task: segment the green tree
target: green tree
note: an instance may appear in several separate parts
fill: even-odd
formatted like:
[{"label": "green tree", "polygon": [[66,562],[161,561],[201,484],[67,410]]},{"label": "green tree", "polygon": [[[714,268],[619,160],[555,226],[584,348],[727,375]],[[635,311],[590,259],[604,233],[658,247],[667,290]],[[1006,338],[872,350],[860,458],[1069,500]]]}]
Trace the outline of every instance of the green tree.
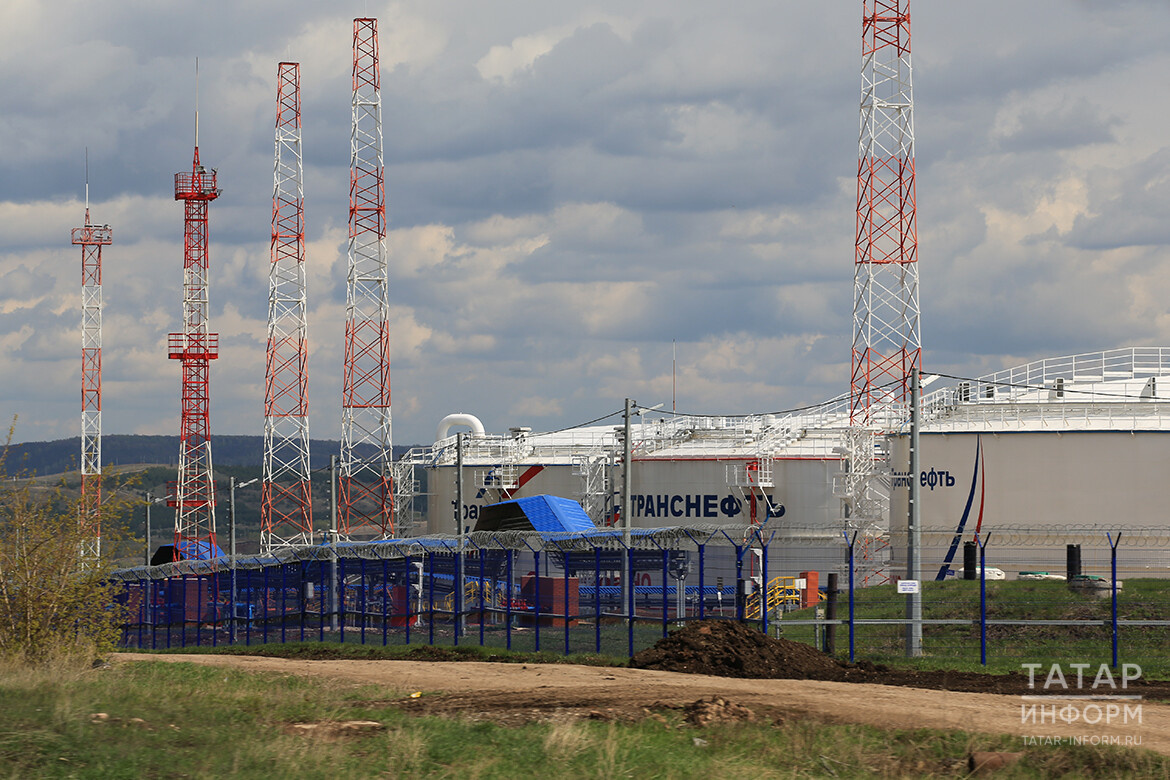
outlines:
[{"label": "green tree", "polygon": [[[79,498],[70,495],[62,484],[40,485],[34,479],[17,477],[0,484],[0,656],[10,662],[30,664],[88,662],[113,649],[118,642],[124,611],[114,602],[121,585],[110,581],[111,564],[102,560],[88,560],[83,557],[83,535],[89,531],[79,520]],[[106,501],[100,509],[104,544],[118,535],[113,524],[124,512],[123,501]],[[0,473],[10,448],[6,443],[0,453]]]}]

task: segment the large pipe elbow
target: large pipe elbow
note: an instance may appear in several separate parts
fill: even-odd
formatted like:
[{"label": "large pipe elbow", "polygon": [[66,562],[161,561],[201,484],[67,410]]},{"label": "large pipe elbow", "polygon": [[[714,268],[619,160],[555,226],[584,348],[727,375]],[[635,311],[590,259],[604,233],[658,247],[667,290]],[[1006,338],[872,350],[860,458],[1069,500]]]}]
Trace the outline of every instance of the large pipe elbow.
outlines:
[{"label": "large pipe elbow", "polygon": [[436,434],[436,442],[440,441],[448,437],[451,428],[455,426],[466,426],[471,428],[474,436],[481,437],[485,436],[485,430],[481,421],[473,415],[465,413],[454,413],[448,415],[441,420],[438,426]]}]

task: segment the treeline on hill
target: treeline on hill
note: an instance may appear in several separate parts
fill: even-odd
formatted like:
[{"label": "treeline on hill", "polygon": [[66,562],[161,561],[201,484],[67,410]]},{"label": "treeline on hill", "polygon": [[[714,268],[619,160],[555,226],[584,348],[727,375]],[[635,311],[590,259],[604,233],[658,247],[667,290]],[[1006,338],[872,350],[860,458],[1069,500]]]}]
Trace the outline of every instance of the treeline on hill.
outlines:
[{"label": "treeline on hill", "polygon": [[[44,442],[29,442],[11,445],[7,461],[0,466],[0,476],[9,476],[34,474],[40,476],[59,474],[78,470],[80,457],[80,437]],[[103,465],[108,466],[139,464],[177,465],[179,448],[178,436],[148,435],[104,435],[102,439]],[[216,467],[245,466],[261,466],[263,459],[263,436],[212,435],[213,461]],[[310,461],[315,469],[327,467],[330,456],[339,454],[340,442],[333,440],[310,440]],[[396,460],[414,445],[393,447],[393,456]],[[367,454],[358,449],[359,455]]]}]

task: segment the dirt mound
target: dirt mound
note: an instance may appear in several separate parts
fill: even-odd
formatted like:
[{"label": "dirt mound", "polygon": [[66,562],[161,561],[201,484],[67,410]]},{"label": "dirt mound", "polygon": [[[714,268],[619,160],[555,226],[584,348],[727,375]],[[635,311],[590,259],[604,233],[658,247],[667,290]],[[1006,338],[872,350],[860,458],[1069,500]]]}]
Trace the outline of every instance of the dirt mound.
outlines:
[{"label": "dirt mound", "polygon": [[708,620],[692,623],[660,640],[652,647],[635,654],[628,665],[635,668],[743,678],[767,678],[837,680],[844,679],[845,671],[839,663],[811,646],[783,639],[772,638],[746,625],[731,621]]}]

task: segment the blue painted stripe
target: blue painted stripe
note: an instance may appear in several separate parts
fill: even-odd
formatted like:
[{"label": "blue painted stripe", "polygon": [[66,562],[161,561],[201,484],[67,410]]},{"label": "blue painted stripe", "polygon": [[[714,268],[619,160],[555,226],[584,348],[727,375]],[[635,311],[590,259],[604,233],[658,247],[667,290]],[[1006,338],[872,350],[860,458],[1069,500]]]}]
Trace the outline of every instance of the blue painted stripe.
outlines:
[{"label": "blue painted stripe", "polygon": [[973,475],[970,491],[964,511],[958,525],[957,530],[944,561],[936,577],[936,581],[941,581],[945,579],[958,548],[966,524],[969,518],[979,474],[981,436],[978,436]]}]

